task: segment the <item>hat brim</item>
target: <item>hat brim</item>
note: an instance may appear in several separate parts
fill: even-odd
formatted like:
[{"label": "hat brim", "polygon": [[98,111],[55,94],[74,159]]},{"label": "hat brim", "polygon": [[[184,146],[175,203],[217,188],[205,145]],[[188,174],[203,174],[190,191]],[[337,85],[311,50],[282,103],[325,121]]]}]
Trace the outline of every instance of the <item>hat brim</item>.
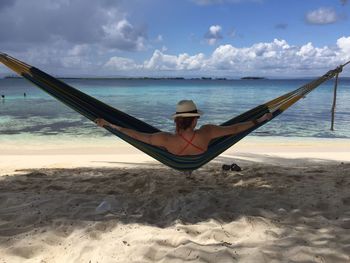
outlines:
[{"label": "hat brim", "polygon": [[177,117],[200,117],[203,113],[202,111],[198,110],[197,113],[177,113],[172,115],[172,118],[175,119]]}]

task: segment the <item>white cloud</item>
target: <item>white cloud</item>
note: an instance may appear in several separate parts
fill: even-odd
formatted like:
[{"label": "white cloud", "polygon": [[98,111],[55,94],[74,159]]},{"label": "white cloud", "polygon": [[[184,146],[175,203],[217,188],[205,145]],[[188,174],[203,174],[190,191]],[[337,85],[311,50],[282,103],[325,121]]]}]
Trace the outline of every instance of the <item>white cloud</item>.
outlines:
[{"label": "white cloud", "polygon": [[120,57],[113,56],[105,63],[104,67],[105,67],[112,70],[123,70],[121,71],[138,69],[142,66],[136,64],[132,59]]},{"label": "white cloud", "polygon": [[316,51],[311,42],[307,43],[307,44],[302,46],[298,52],[296,52],[297,55],[303,57],[309,57],[314,56]]},{"label": "white cloud", "polygon": [[210,26],[204,37],[207,41],[209,45],[213,45],[217,43],[217,41],[223,38],[221,33],[222,31],[222,27],[219,25],[213,25],[211,26]]},{"label": "white cloud", "polygon": [[144,62],[144,68],[150,70],[200,70],[205,64],[205,58],[204,54],[200,53],[196,55],[191,56],[186,53],[181,54],[177,56],[173,55],[168,55],[156,49],[155,51],[150,59]]},{"label": "white cloud", "polygon": [[337,40],[337,45],[342,53],[347,54],[348,57],[350,57],[350,36],[348,37],[342,37]]},{"label": "white cloud", "polygon": [[252,47],[237,48],[231,45],[223,45],[218,47],[213,53],[210,59],[207,63],[214,70],[224,70],[233,72],[235,74],[252,74],[274,76],[306,75],[319,74],[343,62],[346,58],[340,55],[342,48],[318,47],[314,47],[311,42],[301,46],[296,46],[290,45],[284,40],[279,40],[275,39],[272,43],[258,43],[251,46]]},{"label": "white cloud", "polygon": [[158,42],[163,42],[164,40],[162,35],[159,35],[157,36],[155,41]]},{"label": "white cloud", "polygon": [[[118,0],[109,0],[91,1],[87,4],[86,0],[35,0],[31,1],[25,0],[0,1],[0,50],[34,65],[56,75],[103,75],[106,68],[102,66],[111,58],[123,52],[135,52],[149,48],[149,44],[146,27],[134,23],[128,19],[128,15],[122,9],[122,3]],[[124,61],[121,68],[135,66]],[[0,68],[0,71],[6,72],[5,68]]]},{"label": "white cloud", "polygon": [[89,48],[88,45],[84,44],[77,44],[79,45],[74,45],[72,48],[67,51],[67,54],[71,56],[80,56],[84,55],[89,52]]},{"label": "white cloud", "polygon": [[228,77],[241,76],[246,74],[253,75],[262,75],[272,77],[304,76],[317,75],[324,73],[328,70],[350,59],[350,37],[342,37],[337,40],[337,46],[333,46],[315,47],[311,42],[301,46],[290,45],[284,40],[275,39],[274,41],[266,43],[257,43],[249,47],[236,47],[228,44],[217,47],[209,57],[201,53],[193,55],[184,54],[176,55],[172,55],[156,50],[150,59],[145,61],[142,69],[146,69],[150,72],[157,72],[158,74],[162,71],[170,72],[187,71],[200,75],[204,74],[212,76],[230,76]]},{"label": "white cloud", "polygon": [[321,7],[321,8],[311,11],[306,14],[306,21],[311,24],[316,24],[320,25],[331,24],[336,22],[340,19],[339,18],[336,12],[333,8],[325,8]]},{"label": "white cloud", "polygon": [[[51,46],[44,47],[40,46],[12,55],[55,75],[79,76],[83,75],[104,76],[117,76],[121,74],[125,76],[169,76],[173,75],[180,76],[213,76],[238,77],[246,75],[254,75],[272,77],[290,77],[313,76],[323,74],[328,70],[350,60],[350,36],[342,36],[331,46],[316,46],[310,42],[303,45],[293,45],[284,40],[276,39],[270,42],[257,43],[250,46],[238,47],[230,44],[220,45],[209,54],[198,53],[192,54],[185,53],[177,54],[170,54],[166,48],[154,51],[150,58],[142,62],[137,62],[132,59],[118,55],[108,49],[104,50],[93,44],[77,44],[66,50],[67,41],[59,40]],[[344,69],[343,76],[349,76],[349,71]]]},{"label": "white cloud", "polygon": [[121,50],[141,50],[145,49],[145,37],[140,29],[135,28],[128,20],[124,19],[119,21],[107,24],[102,26],[102,28],[105,34],[105,40],[109,43],[109,47],[115,48]]},{"label": "white cloud", "polygon": [[41,0],[30,1],[26,0],[15,0],[11,1],[6,0],[7,4],[0,4],[0,48],[12,51],[35,48],[40,45],[44,47],[50,45],[54,46],[57,41],[63,41],[68,45],[63,49],[67,50],[76,45],[87,44],[91,45],[96,44],[98,48],[112,48],[124,51],[134,51],[143,50],[147,44],[147,28],[135,25],[125,17],[128,15],[122,11],[120,0],[112,0],[90,1],[88,3],[83,0],[67,1],[69,0],[57,0],[53,1]]}]

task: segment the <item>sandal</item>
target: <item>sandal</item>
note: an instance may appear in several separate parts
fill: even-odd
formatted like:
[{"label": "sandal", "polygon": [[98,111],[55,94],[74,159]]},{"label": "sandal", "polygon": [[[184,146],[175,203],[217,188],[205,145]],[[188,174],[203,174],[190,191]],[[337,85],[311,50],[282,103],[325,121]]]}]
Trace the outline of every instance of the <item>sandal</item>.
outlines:
[{"label": "sandal", "polygon": [[230,170],[233,171],[240,171],[243,169],[241,167],[234,163],[230,166]]},{"label": "sandal", "polygon": [[231,169],[231,165],[223,164],[222,166],[222,170],[225,171],[229,171]]}]

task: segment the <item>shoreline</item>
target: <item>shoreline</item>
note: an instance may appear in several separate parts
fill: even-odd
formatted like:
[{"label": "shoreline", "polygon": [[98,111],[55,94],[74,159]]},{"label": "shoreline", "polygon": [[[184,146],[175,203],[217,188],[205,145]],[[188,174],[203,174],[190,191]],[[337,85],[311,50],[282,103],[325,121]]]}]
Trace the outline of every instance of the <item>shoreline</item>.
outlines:
[{"label": "shoreline", "polygon": [[[131,154],[143,153],[134,147],[117,137],[112,136],[100,137],[83,137],[61,136],[43,136],[27,137],[10,135],[4,136],[0,137],[1,150],[0,155],[37,154],[100,154]],[[350,138],[326,138],[304,137],[261,136],[248,136],[232,146],[222,154],[228,153],[241,152],[253,153],[276,152],[341,152],[350,153]]]},{"label": "shoreline", "polygon": [[[7,173],[12,174],[17,170],[27,169],[89,167],[93,168],[102,167],[131,167],[139,165],[153,165],[161,167],[165,167],[164,165],[142,152],[123,141],[112,137],[93,138],[89,139],[73,138],[69,140],[63,138],[46,140],[10,140],[10,136],[5,140],[1,140],[0,165],[0,176]],[[350,139],[301,138],[297,137],[269,137],[251,136],[242,140],[204,166],[209,166],[211,162],[216,163],[233,162],[239,163],[246,160],[258,163],[265,162],[269,158],[272,160],[277,158],[286,160],[285,163],[303,162],[305,160],[317,160],[320,162],[327,162],[331,161],[340,162],[350,162]]]}]

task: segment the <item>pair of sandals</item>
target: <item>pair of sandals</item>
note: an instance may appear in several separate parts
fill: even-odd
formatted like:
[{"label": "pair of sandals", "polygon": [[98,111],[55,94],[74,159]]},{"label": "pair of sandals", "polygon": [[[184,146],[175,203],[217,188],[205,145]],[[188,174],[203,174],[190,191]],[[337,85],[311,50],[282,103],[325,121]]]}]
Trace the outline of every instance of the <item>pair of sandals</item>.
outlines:
[{"label": "pair of sandals", "polygon": [[224,164],[222,166],[222,170],[225,171],[241,171],[242,169],[241,167],[234,163],[230,165]]}]

